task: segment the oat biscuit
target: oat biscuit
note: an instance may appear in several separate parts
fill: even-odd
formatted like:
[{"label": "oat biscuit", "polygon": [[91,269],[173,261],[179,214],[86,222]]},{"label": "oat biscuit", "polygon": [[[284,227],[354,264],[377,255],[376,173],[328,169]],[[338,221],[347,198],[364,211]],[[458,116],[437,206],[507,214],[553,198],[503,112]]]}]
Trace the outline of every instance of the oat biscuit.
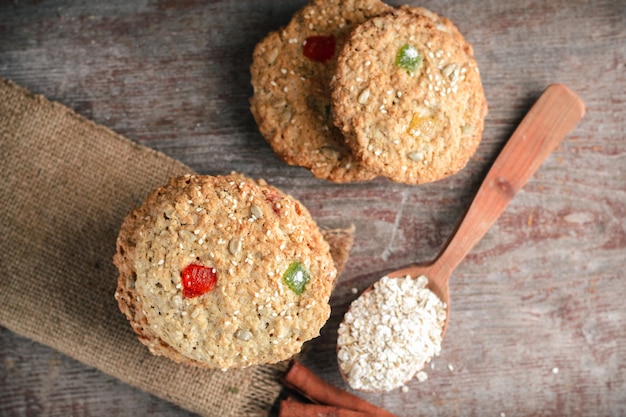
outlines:
[{"label": "oat biscuit", "polygon": [[336,273],[327,243],[307,210],[297,200],[262,181],[255,182],[240,175],[216,176],[189,175],[173,179],[165,186],[154,191],[140,207],[127,216],[119,233],[114,261],[120,272],[116,294],[120,309],[127,317],[140,339],[153,354],[167,356],[175,361],[210,368],[233,368],[284,360],[299,352],[304,342],[317,336],[330,315],[329,298]]},{"label": "oat biscuit", "polygon": [[355,161],[340,132],[333,124],[330,114],[330,94],[329,83],[335,71],[337,54],[352,28],[371,17],[390,11],[391,7],[378,0],[314,0],[294,15],[287,27],[271,33],[256,46],[251,67],[251,81],[254,88],[254,96],[250,99],[252,112],[262,134],[279,157],[289,164],[301,166],[310,169],[315,177],[341,182],[368,180],[375,176]]},{"label": "oat biscuit", "polygon": [[450,175],[464,167],[480,143],[487,106],[476,62],[472,55],[472,49],[451,22],[423,9],[403,7],[390,13],[373,18],[355,28],[339,55],[336,75],[332,81],[332,109],[336,125],[341,129],[357,160],[376,173],[398,182],[416,184],[434,181]]}]

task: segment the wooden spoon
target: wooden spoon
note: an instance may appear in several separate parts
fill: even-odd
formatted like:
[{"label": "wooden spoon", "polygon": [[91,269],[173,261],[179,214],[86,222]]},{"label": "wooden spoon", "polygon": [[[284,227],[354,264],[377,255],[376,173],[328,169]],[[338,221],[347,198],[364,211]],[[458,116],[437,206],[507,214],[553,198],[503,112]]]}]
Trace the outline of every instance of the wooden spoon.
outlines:
[{"label": "wooden spoon", "polygon": [[[520,190],[548,156],[574,127],[583,116],[585,112],[584,104],[576,94],[564,85],[555,84],[549,86],[533,106],[508,141],[486,176],[468,210],[437,258],[433,262],[423,265],[414,265],[389,273],[388,276],[394,278],[410,276],[414,278],[424,275],[429,279],[429,289],[439,297],[446,305],[446,318],[442,332],[442,339],[448,326],[450,301],[449,288],[449,278],[457,266],[486,233],[499,217],[515,194]],[[366,291],[371,290],[371,285]]]}]

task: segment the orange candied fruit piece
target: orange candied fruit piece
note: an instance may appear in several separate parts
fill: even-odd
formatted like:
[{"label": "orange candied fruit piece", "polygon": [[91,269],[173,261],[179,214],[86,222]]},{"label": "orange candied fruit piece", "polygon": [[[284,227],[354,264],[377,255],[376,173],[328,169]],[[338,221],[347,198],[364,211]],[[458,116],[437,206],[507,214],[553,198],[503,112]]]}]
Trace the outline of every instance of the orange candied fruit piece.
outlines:
[{"label": "orange candied fruit piece", "polygon": [[434,136],[439,127],[440,123],[437,119],[430,117],[424,117],[414,114],[408,128],[407,132],[413,136],[423,136],[430,137]]}]

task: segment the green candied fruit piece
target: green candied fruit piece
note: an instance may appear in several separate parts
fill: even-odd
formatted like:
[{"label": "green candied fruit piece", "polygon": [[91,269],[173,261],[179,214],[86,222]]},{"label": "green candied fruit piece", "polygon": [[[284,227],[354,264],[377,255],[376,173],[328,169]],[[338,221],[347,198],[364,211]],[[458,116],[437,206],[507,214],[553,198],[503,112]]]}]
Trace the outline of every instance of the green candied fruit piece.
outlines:
[{"label": "green candied fruit piece", "polygon": [[294,260],[289,266],[283,276],[283,280],[288,287],[295,293],[299,295],[304,291],[304,287],[310,281],[310,276],[308,272],[302,264]]},{"label": "green candied fruit piece", "polygon": [[417,49],[413,45],[407,44],[400,48],[396,56],[395,64],[399,67],[404,69],[410,73],[414,72],[420,65],[422,61],[422,58]]}]

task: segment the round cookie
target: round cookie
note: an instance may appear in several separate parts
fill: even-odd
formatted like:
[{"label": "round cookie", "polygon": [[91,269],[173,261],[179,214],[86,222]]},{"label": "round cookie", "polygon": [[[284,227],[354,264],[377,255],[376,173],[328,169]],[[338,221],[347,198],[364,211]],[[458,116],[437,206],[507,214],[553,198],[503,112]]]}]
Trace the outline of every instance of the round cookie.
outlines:
[{"label": "round cookie", "polygon": [[425,13],[405,7],[382,16],[372,18],[355,29],[339,55],[336,75],[331,84],[334,122],[342,131],[357,160],[376,173],[398,182],[416,184],[434,181],[455,173],[464,167],[480,143],[487,106],[476,62],[473,57],[471,48],[452,24],[442,20],[438,22]]},{"label": "round cookie", "polygon": [[334,125],[330,113],[330,91],[329,84],[336,67],[336,57],[351,29],[371,17],[390,11],[391,7],[378,0],[315,0],[298,11],[286,27],[271,33],[255,47],[251,69],[251,78],[254,94],[250,100],[252,112],[261,132],[276,154],[289,164],[301,166],[310,169],[315,177],[337,182],[344,182],[368,180],[376,176],[356,162],[341,133]]},{"label": "round cookie", "polygon": [[330,315],[329,299],[336,273],[327,243],[309,213],[297,200],[262,181],[256,182],[239,175],[217,176],[188,176],[171,179],[168,184],[155,190],[140,207],[127,216],[120,230],[114,262],[120,272],[116,294],[120,309],[127,317],[140,339],[153,354],[165,356],[175,361],[210,368],[234,368],[282,361],[299,352],[304,342],[317,336]]}]

